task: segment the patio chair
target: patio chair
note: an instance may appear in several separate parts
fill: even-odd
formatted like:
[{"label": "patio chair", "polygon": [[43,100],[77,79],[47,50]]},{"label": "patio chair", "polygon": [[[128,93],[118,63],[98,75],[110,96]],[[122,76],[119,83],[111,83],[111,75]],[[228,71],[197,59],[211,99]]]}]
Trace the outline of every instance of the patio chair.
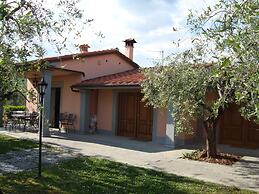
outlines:
[{"label": "patio chair", "polygon": [[69,128],[71,126],[73,130],[75,134],[75,127],[74,122],[75,124],[76,115],[72,114],[68,114],[67,125],[68,126],[68,130],[71,129],[71,128]]},{"label": "patio chair", "polygon": [[59,130],[60,132],[63,127],[67,133],[68,133],[70,129],[74,129],[73,130],[75,133],[75,129],[74,122],[75,124],[76,115],[75,115],[71,113],[60,113],[59,118]]},{"label": "patio chair", "polygon": [[34,131],[38,131],[39,123],[39,113],[37,112],[34,112],[30,113],[29,119],[29,123],[33,130]]}]

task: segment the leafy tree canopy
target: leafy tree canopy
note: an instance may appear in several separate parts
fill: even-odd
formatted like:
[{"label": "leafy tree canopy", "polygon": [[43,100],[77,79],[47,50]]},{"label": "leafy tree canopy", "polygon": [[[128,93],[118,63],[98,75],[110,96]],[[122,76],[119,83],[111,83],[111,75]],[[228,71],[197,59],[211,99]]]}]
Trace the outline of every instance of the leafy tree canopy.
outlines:
[{"label": "leafy tree canopy", "polygon": [[183,52],[172,55],[167,61],[167,65],[143,70],[146,78],[142,85],[145,99],[152,105],[158,107],[171,107],[178,131],[188,130],[192,132],[191,121],[198,118],[202,119],[207,139],[207,156],[216,157],[216,127],[221,116],[225,108],[232,103],[237,103],[240,107],[240,112],[245,118],[259,122],[259,83],[258,42],[259,38],[258,34],[259,30],[258,25],[258,0],[220,0],[214,7],[208,7],[201,15],[197,12],[190,12],[187,23],[190,30],[195,36],[192,40],[193,46],[189,49]]},{"label": "leafy tree canopy", "polygon": [[[57,49],[59,51],[67,46],[68,40],[68,35],[72,38],[78,36],[86,24],[92,21],[84,18],[82,9],[77,8],[78,0],[59,0],[55,6],[51,8],[48,4],[51,1],[45,0],[1,0],[0,5],[0,99],[1,101],[11,96],[16,91],[22,91],[24,87],[23,81],[22,80],[24,72],[28,70],[28,66],[24,64],[29,60],[36,59],[41,59],[45,52],[44,45],[49,44],[54,45]],[[33,68],[39,68],[43,64],[36,63]],[[74,36],[71,32],[74,32]]]}]

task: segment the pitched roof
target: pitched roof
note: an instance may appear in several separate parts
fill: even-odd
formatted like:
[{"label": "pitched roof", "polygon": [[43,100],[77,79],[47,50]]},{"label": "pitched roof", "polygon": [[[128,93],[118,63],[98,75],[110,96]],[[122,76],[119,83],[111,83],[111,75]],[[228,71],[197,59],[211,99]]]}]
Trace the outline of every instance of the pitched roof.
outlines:
[{"label": "pitched roof", "polygon": [[108,49],[106,50],[94,51],[82,53],[71,54],[59,56],[52,57],[48,57],[43,59],[45,61],[51,62],[55,62],[67,60],[78,58],[91,57],[102,55],[113,54],[115,54],[121,58],[126,61],[132,66],[135,68],[139,68],[139,65],[120,52],[119,51],[118,49]]},{"label": "pitched roof", "polygon": [[114,74],[108,75],[103,76],[91,79],[85,80],[78,84],[71,86],[73,88],[92,87],[114,87],[123,86],[130,87],[135,86],[139,87],[141,83],[141,82],[144,78],[144,76],[140,71],[139,69],[132,69],[134,70],[130,70]]}]

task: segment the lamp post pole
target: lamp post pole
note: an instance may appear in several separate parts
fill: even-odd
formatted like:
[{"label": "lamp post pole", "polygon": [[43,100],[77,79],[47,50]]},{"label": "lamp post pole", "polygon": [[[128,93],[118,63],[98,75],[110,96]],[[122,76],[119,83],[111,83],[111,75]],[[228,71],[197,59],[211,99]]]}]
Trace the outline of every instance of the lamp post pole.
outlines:
[{"label": "lamp post pole", "polygon": [[48,85],[45,81],[43,76],[41,80],[38,84],[38,86],[40,101],[40,107],[39,124],[39,155],[38,172],[38,178],[42,177],[41,176],[42,166],[42,132],[44,120],[43,119],[43,114],[44,100],[44,96],[46,89]]},{"label": "lamp post pole", "polygon": [[42,108],[43,110],[43,105],[44,95],[42,94],[40,94],[40,107],[41,105],[40,109],[39,124],[39,156],[38,171],[38,177],[41,177],[42,159],[42,136],[43,120],[43,112]]}]

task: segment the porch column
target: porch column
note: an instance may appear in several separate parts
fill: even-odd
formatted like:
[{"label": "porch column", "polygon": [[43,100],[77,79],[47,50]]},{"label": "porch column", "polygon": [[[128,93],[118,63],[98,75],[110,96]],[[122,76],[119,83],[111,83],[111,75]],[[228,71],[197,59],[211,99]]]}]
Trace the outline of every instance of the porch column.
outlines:
[{"label": "porch column", "polygon": [[166,131],[165,141],[164,144],[171,147],[175,147],[175,128],[173,119],[172,114],[172,108],[168,108],[167,115]]},{"label": "porch column", "polygon": [[88,90],[83,90],[81,91],[80,92],[80,133],[85,133],[89,128],[89,105],[90,95],[90,91]]},{"label": "porch column", "polygon": [[44,121],[43,132],[43,137],[49,137],[50,135],[49,127],[50,119],[51,113],[50,115],[51,99],[51,89],[52,85],[51,84],[52,80],[52,76],[50,72],[48,71],[44,71],[42,75],[43,76],[47,84],[48,84],[45,95],[44,96],[44,102],[43,117]]},{"label": "porch column", "polygon": [[117,126],[118,120],[118,115],[117,117],[118,113],[118,93],[117,91],[113,91],[113,100],[112,104],[113,102],[112,107],[112,135],[116,135]]}]

